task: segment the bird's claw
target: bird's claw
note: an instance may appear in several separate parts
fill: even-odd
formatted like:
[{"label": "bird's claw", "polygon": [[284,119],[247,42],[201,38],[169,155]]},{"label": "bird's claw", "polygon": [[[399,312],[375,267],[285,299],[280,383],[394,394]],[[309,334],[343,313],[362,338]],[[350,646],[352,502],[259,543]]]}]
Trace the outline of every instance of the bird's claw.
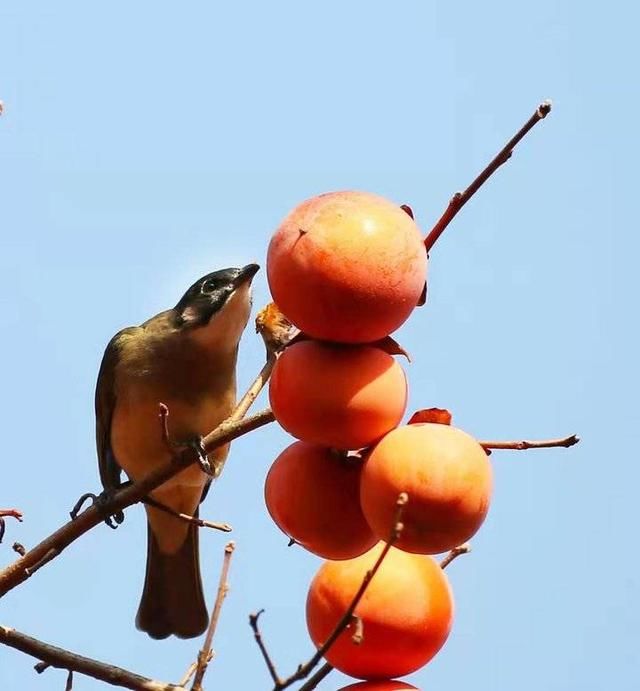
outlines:
[{"label": "bird's claw", "polygon": [[[90,505],[104,506],[113,496],[116,490],[109,490],[105,489],[99,495],[89,492],[82,495],[78,500],[70,512],[70,518],[75,521],[85,503],[90,499]],[[112,529],[116,529],[124,520],[124,511],[118,510],[113,513],[106,516],[104,519],[105,524]]]},{"label": "bird's claw", "polygon": [[190,441],[189,445],[194,449],[197,456],[197,463],[201,470],[206,474],[213,477],[215,474],[207,455],[202,436]]}]

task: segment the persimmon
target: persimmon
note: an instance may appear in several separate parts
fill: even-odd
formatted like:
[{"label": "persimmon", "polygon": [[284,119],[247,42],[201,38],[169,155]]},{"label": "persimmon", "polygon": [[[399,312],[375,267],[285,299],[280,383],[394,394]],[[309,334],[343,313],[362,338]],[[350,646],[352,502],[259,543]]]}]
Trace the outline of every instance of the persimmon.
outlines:
[{"label": "persimmon", "polygon": [[[453,602],[450,587],[443,571],[432,557],[404,552],[392,547],[372,580],[355,610],[363,625],[363,640],[358,646],[353,642],[351,629],[344,630],[326,653],[325,659],[340,671],[353,677],[370,680],[391,678],[408,674],[422,667],[437,653],[448,637],[453,617]],[[312,581],[307,597],[306,612],[308,630],[315,645],[319,647],[325,642],[347,610],[365,575],[373,566],[384,545],[380,543],[364,555],[347,561],[328,561],[323,564]]]},{"label": "persimmon", "polygon": [[420,299],[426,279],[427,256],[421,233],[410,215],[394,203],[378,195],[354,191],[339,191],[320,195],[304,201],[287,216],[271,239],[267,257],[267,276],[272,295],[282,312],[302,331],[315,338],[338,342],[361,343],[376,341],[396,330],[408,317]]},{"label": "persimmon", "polygon": [[302,442],[296,442],[283,451],[270,468],[265,481],[265,501],[271,517],[281,530],[311,552],[326,559],[347,559],[363,554],[377,542],[362,513],[358,497],[361,467],[361,463],[355,463],[326,448]]},{"label": "persimmon", "polygon": [[270,382],[269,395],[271,406],[276,419],[284,429],[299,439],[338,449],[356,449],[370,445],[396,426],[401,420],[407,403],[407,383],[403,369],[391,355],[376,347],[364,345],[354,346],[309,341],[297,342],[285,350],[276,362]]},{"label": "persimmon", "polygon": [[340,691],[403,691],[408,690],[415,691],[419,691],[416,686],[397,680],[379,680],[377,681],[368,681],[358,682],[342,688]]},{"label": "persimmon", "polygon": [[491,467],[485,451],[475,439],[460,429],[443,424],[425,423],[402,426],[390,432],[368,454],[362,473],[360,498],[363,511],[374,533],[384,540],[394,516],[396,499],[400,492],[406,492],[410,498],[403,515],[404,528],[396,546],[404,550],[432,555],[454,548],[467,540],[479,529],[488,511],[492,487]]}]

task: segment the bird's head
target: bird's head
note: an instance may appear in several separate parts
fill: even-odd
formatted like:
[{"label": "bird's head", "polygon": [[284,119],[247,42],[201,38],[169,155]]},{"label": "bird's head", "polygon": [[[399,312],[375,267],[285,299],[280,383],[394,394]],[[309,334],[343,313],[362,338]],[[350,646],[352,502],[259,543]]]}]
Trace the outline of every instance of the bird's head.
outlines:
[{"label": "bird's head", "polygon": [[251,281],[259,269],[258,264],[249,264],[241,268],[227,268],[207,274],[194,283],[186,292],[174,308],[177,326],[182,331],[189,331],[196,339],[212,345],[215,343],[226,344],[232,349],[236,347],[249,318],[251,306]]}]

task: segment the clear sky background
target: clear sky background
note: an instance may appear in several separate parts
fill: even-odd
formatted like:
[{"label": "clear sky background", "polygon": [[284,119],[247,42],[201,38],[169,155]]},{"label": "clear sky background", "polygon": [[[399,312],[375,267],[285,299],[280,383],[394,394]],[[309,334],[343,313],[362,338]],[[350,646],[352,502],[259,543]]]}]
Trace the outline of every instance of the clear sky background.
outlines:
[{"label": "clear sky background", "polygon": [[[0,96],[6,107],[0,122],[0,430],[0,505],[21,507],[25,523],[9,522],[0,565],[13,561],[12,541],[31,546],[62,523],[79,494],[99,487],[94,445],[93,390],[103,348],[114,332],[174,304],[191,281],[212,269],[263,260],[270,235],[289,209],[307,197],[334,189],[365,189],[411,205],[426,233],[454,191],[466,185],[544,98],[554,99],[554,111],[519,147],[514,157],[460,214],[431,254],[429,302],[397,334],[414,359],[407,367],[411,390],[410,407],[450,407],[459,426],[480,438],[546,438],[578,432],[583,442],[571,450],[494,453],[495,496],[488,519],[473,541],[474,552],[449,568],[458,608],[454,629],[443,652],[410,680],[423,690],[507,691],[636,690],[640,681],[640,560],[638,556],[638,257],[637,206],[638,147],[637,8],[630,2],[348,2],[3,2],[0,8]],[[262,498],[264,472],[290,440],[274,424],[234,443],[225,472],[202,508],[206,518],[231,522],[237,544],[208,687],[218,689],[270,689],[269,679],[247,624],[247,614],[264,606],[263,632],[283,674],[312,653],[303,617],[307,586],[320,561],[287,544],[266,514]],[[0,622],[50,642],[160,679],[177,681],[194,658],[200,641],[151,641],[132,625],[144,576],[145,530],[143,510],[135,506],[120,529],[96,528],[0,603]],[[37,678],[31,657],[0,647],[1,688],[63,689],[65,673],[52,669]],[[202,564],[209,601],[213,600],[226,535],[202,534]],[[246,385],[262,365],[263,345],[249,328],[241,345],[239,383]],[[263,271],[256,277],[255,308],[269,300]],[[335,672],[320,688],[334,691],[348,682]],[[89,691],[104,686],[79,676],[73,688]]]}]

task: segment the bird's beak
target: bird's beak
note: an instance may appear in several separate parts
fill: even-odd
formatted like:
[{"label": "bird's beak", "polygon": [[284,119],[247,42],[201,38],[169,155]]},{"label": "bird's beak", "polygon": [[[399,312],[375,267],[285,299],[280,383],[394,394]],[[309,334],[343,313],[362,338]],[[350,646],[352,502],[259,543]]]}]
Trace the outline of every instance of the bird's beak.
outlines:
[{"label": "bird's beak", "polygon": [[239,270],[238,274],[233,280],[234,289],[246,283],[250,283],[253,278],[260,268],[259,264],[248,264]]}]

